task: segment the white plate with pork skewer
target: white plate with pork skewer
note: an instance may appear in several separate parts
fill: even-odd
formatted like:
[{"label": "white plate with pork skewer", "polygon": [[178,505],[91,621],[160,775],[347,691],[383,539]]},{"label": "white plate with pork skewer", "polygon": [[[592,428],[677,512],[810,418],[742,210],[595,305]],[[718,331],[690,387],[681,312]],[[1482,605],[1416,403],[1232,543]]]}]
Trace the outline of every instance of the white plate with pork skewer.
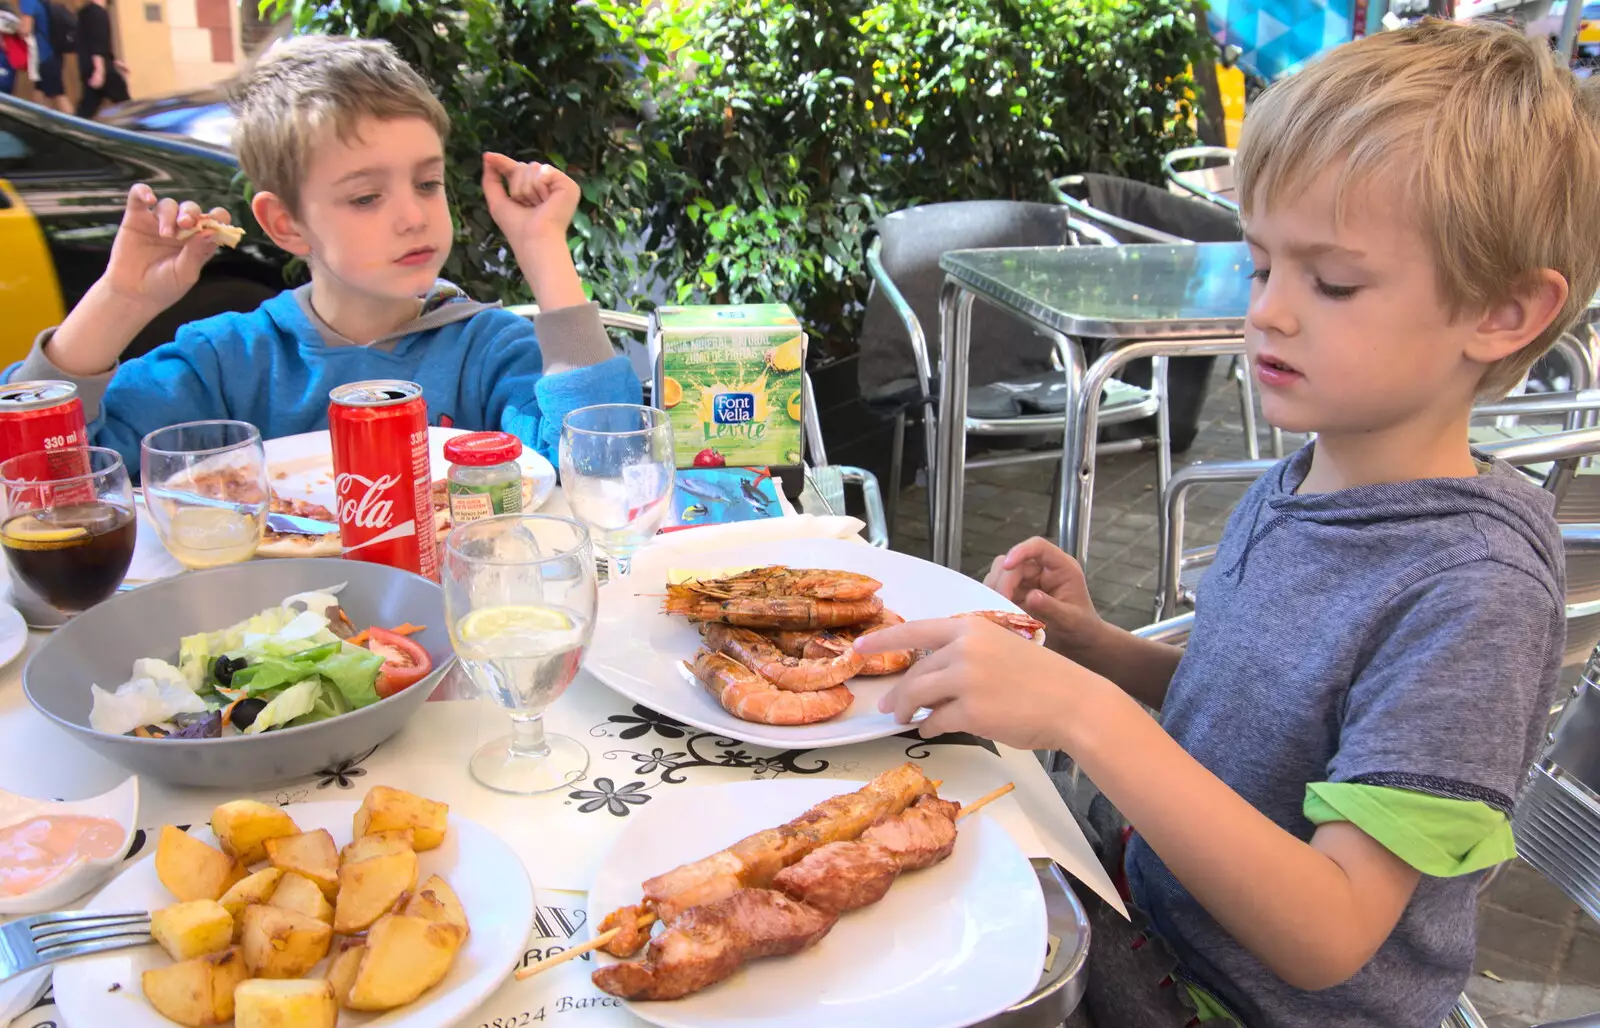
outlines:
[{"label": "white plate with pork skewer", "polygon": [[[1027,996],[1037,983],[1047,935],[1045,904],[1034,869],[1002,826],[978,814],[960,821],[954,850],[938,864],[899,875],[880,901],[842,915],[822,940],[795,954],[752,961],[723,981],[677,1000],[625,1002],[634,1015],[665,1028],[741,1028],[757,1019],[768,1028],[912,1024],[925,1028],[957,1028],[988,1018]],[[611,910],[639,902],[641,882],[793,816],[858,784],[814,778],[704,786],[661,795],[633,816],[603,861],[589,893],[589,924],[598,925]],[[599,966],[617,962],[597,952]]]},{"label": "white plate with pork skewer", "polygon": [[[605,684],[635,702],[680,721],[734,739],[781,750],[827,748],[887,737],[908,730],[891,715],[878,711],[878,702],[901,676],[855,677],[844,683],[854,698],[840,714],[816,723],[796,725],[767,724],[736,717],[683,666],[694,659],[703,642],[697,625],[663,610],[669,567],[665,558],[646,550],[637,557],[630,575],[602,586],[594,634],[583,665]],[[911,556],[843,540],[817,539],[762,543],[672,558],[673,568],[688,561],[697,569],[782,565],[794,568],[827,569],[866,575],[883,584],[876,594],[885,608],[910,621],[982,611],[1001,611],[1025,616],[1020,609],[980,583],[957,572]]]}]

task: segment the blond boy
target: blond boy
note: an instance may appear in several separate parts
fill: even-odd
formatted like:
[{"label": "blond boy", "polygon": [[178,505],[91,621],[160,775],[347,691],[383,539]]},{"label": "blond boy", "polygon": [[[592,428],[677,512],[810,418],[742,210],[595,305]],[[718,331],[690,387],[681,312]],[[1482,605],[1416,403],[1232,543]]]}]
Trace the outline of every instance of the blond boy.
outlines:
[{"label": "blond boy", "polygon": [[[1256,264],[1245,341],[1269,421],[1317,440],[1261,477],[1235,509],[1197,600],[1196,623],[1186,651],[1137,639],[1097,618],[1077,564],[1039,539],[997,558],[988,582],[1048,623],[1054,654],[978,620],[914,623],[863,638],[861,650],[933,648],[884,703],[903,717],[933,707],[922,733],[967,730],[1020,747],[1066,750],[1135,830],[1124,859],[1138,934],[1098,917],[1086,1020],[1098,1025],[1170,1025],[1227,1015],[1253,1026],[1435,1028],[1472,970],[1477,889],[1485,869],[1514,854],[1508,818],[1528,766],[1538,752],[1564,643],[1562,549],[1551,498],[1512,469],[1471,452],[1466,429],[1475,398],[1504,393],[1585,307],[1600,281],[1600,145],[1594,97],[1538,43],[1501,27],[1433,22],[1348,44],[1263,94],[1249,113],[1236,162],[1245,231]],[[1136,701],[1162,710],[1160,725]]]},{"label": "blond boy", "polygon": [[[146,324],[190,290],[217,245],[217,231],[194,232],[203,214],[195,203],[158,198],[147,184],[133,187],[107,270],[58,329],[43,334],[30,356],[7,371],[7,379],[70,379],[78,384],[95,443],[115,448],[136,469],[142,435],[173,422],[219,417],[250,421],[268,438],[325,428],[328,392],[339,384],[366,379],[405,379],[422,384],[432,423],[468,429],[507,431],[553,459],[564,413],[589,403],[638,401],[641,387],[627,360],[616,355],[576,274],[565,237],[580,196],[577,184],[553,167],[484,154],[483,183],[488,206],[543,311],[533,324],[494,305],[474,302],[438,278],[455,236],[443,182],[448,116],[423,81],[386,43],[312,36],[280,44],[242,78],[235,100],[235,151],[255,189],[251,211],[274,243],[307,262],[312,282],[269,299],[253,312],[221,314],[180,328],[176,340],[118,368],[118,356]],[[217,208],[208,215],[226,226],[228,213]]]}]

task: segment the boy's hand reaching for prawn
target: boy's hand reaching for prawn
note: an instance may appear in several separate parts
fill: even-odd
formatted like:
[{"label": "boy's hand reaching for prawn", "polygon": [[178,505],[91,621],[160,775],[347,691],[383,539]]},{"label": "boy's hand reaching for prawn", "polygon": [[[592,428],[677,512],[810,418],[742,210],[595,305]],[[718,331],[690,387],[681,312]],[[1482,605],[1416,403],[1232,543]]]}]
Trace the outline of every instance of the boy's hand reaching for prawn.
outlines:
[{"label": "boy's hand reaching for prawn", "polygon": [[1059,749],[1062,745],[1056,720],[1070,715],[1079,691],[1099,686],[1115,690],[1116,686],[1065,658],[983,618],[957,617],[912,622],[862,635],[854,645],[863,655],[906,649],[928,651],[880,702],[880,710],[894,713],[898,721],[907,724],[920,707],[933,711],[918,727],[924,739],[948,732],[966,732],[1021,749]]},{"label": "boy's hand reaching for prawn", "polygon": [[1046,624],[1048,644],[1062,654],[1075,655],[1099,642],[1105,624],[1095,611],[1081,566],[1070,556],[1053,544],[1040,537],[1033,537],[1014,546],[1007,552],[995,558],[984,584]]}]

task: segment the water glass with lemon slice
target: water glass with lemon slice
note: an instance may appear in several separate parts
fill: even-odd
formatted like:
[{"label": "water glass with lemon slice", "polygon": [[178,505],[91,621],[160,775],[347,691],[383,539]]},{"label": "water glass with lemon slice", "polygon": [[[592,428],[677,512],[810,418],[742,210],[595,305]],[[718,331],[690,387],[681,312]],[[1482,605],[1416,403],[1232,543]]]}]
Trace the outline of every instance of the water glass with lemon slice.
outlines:
[{"label": "water glass with lemon slice", "polygon": [[582,742],[544,730],[543,714],[574,680],[592,633],[597,600],[594,560],[588,530],[576,520],[548,515],[508,514],[461,524],[447,537],[441,578],[453,647],[475,687],[509,712],[512,732],[483,746],[470,758],[470,771],[481,784],[507,793],[534,794],[565,787],[585,777],[590,757]]},{"label": "water glass with lemon slice", "polygon": [[179,562],[192,570],[215,567],[251,559],[259,545],[270,500],[264,446],[258,428],[242,421],[213,420],[184,423],[150,432],[141,442],[141,476],[145,506],[164,545]]},{"label": "water glass with lemon slice", "polygon": [[10,569],[23,586],[63,613],[78,613],[110,597],[125,578],[134,552],[136,532],[131,485],[120,455],[111,449],[89,448],[85,450],[38,452],[20,455],[0,463],[0,486],[4,491],[4,518],[0,536]]}]

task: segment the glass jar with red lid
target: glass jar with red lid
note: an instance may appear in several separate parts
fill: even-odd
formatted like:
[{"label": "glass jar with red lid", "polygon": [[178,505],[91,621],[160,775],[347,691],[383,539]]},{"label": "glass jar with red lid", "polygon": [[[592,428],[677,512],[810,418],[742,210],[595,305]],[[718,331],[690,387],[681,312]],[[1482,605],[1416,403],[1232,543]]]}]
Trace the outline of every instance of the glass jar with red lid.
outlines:
[{"label": "glass jar with red lid", "polygon": [[478,432],[455,436],[445,443],[443,452],[450,465],[447,477],[447,494],[452,524],[458,525],[493,516],[519,512],[523,509],[522,470],[517,461],[524,447],[521,441],[511,434],[496,432]]}]

